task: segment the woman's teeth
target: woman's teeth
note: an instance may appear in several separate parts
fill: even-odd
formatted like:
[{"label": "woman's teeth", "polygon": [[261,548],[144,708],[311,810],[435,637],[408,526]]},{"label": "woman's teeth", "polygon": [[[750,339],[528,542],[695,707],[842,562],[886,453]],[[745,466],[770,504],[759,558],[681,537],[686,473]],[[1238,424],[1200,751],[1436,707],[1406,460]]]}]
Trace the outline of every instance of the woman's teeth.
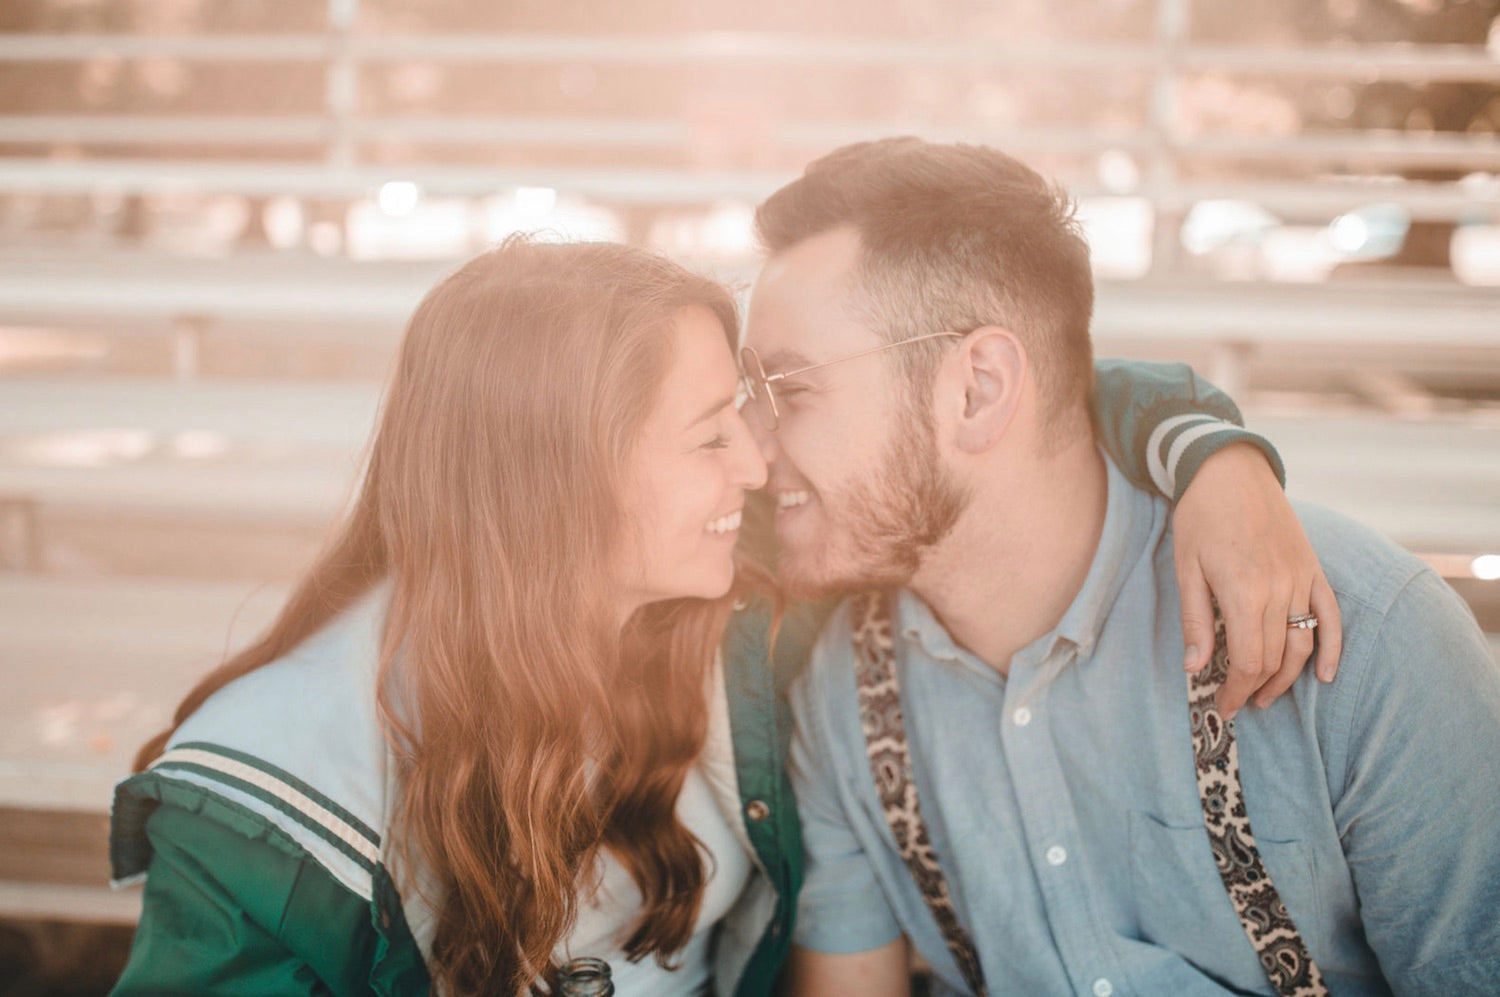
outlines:
[{"label": "woman's teeth", "polygon": [[707,524],[706,530],[711,533],[720,534],[731,532],[740,528],[742,517],[742,511],[737,511],[714,520]]},{"label": "woman's teeth", "polygon": [[802,505],[810,500],[810,493],[804,490],[779,492],[776,497],[778,509],[783,510]]}]

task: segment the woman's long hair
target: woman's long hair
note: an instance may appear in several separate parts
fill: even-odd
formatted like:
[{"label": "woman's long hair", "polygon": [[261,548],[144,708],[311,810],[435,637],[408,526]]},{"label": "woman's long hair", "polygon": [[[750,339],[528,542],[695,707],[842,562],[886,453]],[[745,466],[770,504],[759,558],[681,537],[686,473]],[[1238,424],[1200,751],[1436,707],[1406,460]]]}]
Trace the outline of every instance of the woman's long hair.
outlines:
[{"label": "woman's long hair", "polygon": [[[472,261],[430,291],[411,319],[356,504],[338,536],[299,584],[269,632],[201,681],[177,708],[172,731],[226,683],[283,655],[384,578],[393,582],[380,663],[379,714],[399,767],[401,789],[394,857],[405,870],[423,866],[441,889],[430,969],[443,990],[460,993],[517,993],[548,972],[552,953],[574,924],[579,890],[588,888],[601,845],[624,863],[644,897],[644,911],[625,949],[632,959],[653,955],[665,964],[691,937],[706,879],[696,841],[675,817],[675,801],[706,736],[706,672],[728,615],[727,600],[682,600],[645,607],[620,632],[618,571],[625,529],[619,497],[624,468],[659,392],[672,355],[671,318],[685,306],[702,306],[718,316],[733,347],[734,304],[722,288],[652,254],[608,244],[549,245],[514,239]],[[160,755],[171,729],[142,746],[138,769]]]}]

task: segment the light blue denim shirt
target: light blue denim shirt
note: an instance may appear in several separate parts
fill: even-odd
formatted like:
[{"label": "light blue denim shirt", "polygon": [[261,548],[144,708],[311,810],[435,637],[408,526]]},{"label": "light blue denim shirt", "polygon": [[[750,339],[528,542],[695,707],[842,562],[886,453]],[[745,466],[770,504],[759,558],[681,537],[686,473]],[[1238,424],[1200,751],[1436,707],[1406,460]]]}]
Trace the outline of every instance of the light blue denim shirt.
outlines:
[{"label": "light blue denim shirt", "polygon": [[[918,598],[903,591],[895,615],[897,669],[922,810],[963,923],[973,937],[992,994],[1168,995],[1272,992],[1219,879],[1202,821],[1194,775],[1168,504],[1133,488],[1110,466],[1106,526],[1086,583],[1056,628],[1014,656],[1007,680],[957,645]],[[1269,709],[1245,709],[1236,720],[1246,804],[1265,863],[1333,993],[1500,993],[1500,675],[1472,615],[1442,579],[1390,543],[1325,509],[1298,507],[1344,613],[1344,648],[1339,678],[1325,687],[1308,671]],[[833,617],[794,693],[793,771],[808,858],[795,941],[816,951],[849,952],[873,949],[906,933],[934,969],[937,993],[965,992],[962,978],[897,849],[878,803],[861,733],[853,675],[848,612]]]}]

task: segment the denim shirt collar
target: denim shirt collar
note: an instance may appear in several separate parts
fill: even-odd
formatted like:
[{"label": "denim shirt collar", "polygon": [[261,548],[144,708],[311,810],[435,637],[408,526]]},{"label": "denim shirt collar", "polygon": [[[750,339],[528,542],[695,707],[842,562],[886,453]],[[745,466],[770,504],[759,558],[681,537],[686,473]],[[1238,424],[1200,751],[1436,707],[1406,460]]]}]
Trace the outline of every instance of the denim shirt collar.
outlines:
[{"label": "denim shirt collar", "polygon": [[[1143,554],[1168,506],[1156,497],[1133,486],[1101,450],[1106,469],[1107,499],[1100,539],[1084,583],[1055,628],[1020,650],[1012,660],[1012,667],[1038,664],[1051,656],[1061,642],[1071,645],[1081,657],[1090,655],[1129,574],[1130,566]],[[898,632],[919,644],[924,654],[936,661],[957,661],[995,678],[999,675],[971,652],[957,644],[930,608],[910,590],[902,589],[897,599],[896,616]]]}]

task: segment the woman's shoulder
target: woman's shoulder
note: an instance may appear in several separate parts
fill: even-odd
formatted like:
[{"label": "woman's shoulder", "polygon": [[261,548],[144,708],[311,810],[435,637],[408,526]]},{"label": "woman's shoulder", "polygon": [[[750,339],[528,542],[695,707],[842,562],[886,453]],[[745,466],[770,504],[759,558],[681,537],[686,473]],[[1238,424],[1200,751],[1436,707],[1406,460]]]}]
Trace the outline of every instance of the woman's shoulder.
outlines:
[{"label": "woman's shoulder", "polygon": [[376,705],[381,636],[387,599],[382,589],[365,596],[285,655],[233,681],[215,693],[176,730],[167,746],[167,754],[195,745],[216,745],[228,754],[315,782],[330,781],[322,793],[337,797],[351,775],[369,775],[369,766],[379,767],[385,751]]},{"label": "woman's shoulder", "polygon": [[147,771],[121,783],[116,799],[117,833],[133,834],[122,808],[142,799],[147,811],[164,802],[245,829],[225,814],[241,814],[250,822],[264,821],[313,857],[340,882],[368,900],[394,803],[393,769],[376,709],[376,681],[384,600],[377,594],[360,601],[283,657],[240,678],[218,691],[178,728],[163,753]]},{"label": "woman's shoulder", "polygon": [[329,735],[373,721],[381,638],[387,600],[384,589],[369,593],[281,657],[237,679],[216,692],[178,728],[170,743],[230,737],[238,748],[271,757],[285,756],[288,745],[306,746],[308,739],[321,744]]}]

